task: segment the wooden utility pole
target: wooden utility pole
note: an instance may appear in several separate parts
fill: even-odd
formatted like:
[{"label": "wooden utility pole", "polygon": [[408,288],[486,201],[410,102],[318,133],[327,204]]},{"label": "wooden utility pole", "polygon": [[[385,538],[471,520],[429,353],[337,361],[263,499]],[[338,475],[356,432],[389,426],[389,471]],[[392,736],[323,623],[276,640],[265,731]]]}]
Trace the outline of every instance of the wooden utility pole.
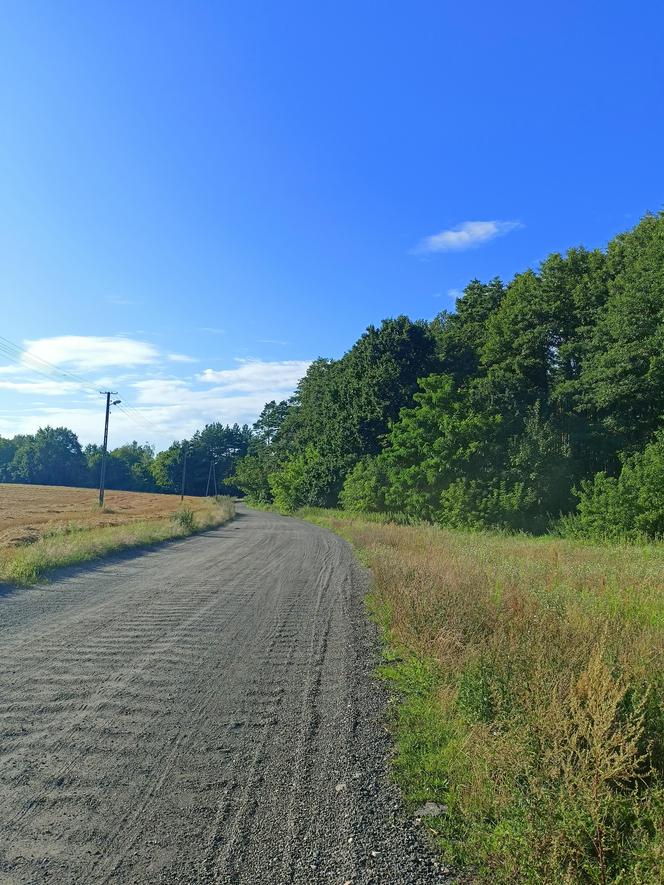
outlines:
[{"label": "wooden utility pole", "polygon": [[117,392],[107,391],[100,391],[100,394],[106,396],[105,424],[102,454],[101,470],[100,475],[99,498],[99,506],[102,507],[104,503],[105,487],[105,480],[107,453],[108,437],[110,406],[119,404],[121,400],[116,400],[111,403],[111,396],[117,395]]},{"label": "wooden utility pole", "polygon": [[181,502],[183,501],[185,492],[186,475],[186,471],[187,459],[188,450],[186,441],[183,446],[183,468],[182,472],[181,493]]},{"label": "wooden utility pole", "polygon": [[206,497],[210,496],[209,495],[210,484],[212,476],[213,466],[213,460],[211,455],[211,457],[209,469],[206,488]]}]

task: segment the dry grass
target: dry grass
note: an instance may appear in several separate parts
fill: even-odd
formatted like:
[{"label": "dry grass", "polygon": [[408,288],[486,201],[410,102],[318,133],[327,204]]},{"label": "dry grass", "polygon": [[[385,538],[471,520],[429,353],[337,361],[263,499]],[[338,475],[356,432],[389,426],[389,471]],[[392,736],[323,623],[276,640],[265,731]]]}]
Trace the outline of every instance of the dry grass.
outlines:
[{"label": "dry grass", "polygon": [[412,802],[433,799],[448,808],[432,825],[448,858],[495,882],[580,883],[661,883],[664,879],[664,546],[594,546],[570,541],[442,531],[437,528],[382,525],[339,513],[319,512],[307,515],[348,537],[361,551],[374,572],[373,607],[388,636],[388,659],[382,671],[402,693],[394,714],[397,743],[396,772]]},{"label": "dry grass", "polygon": [[[180,508],[180,496],[118,491],[110,490],[106,492],[104,509],[98,508],[98,494],[95,489],[16,484],[0,484],[0,548],[31,543],[59,526],[75,523],[88,528],[124,525],[130,522],[167,517]],[[195,512],[206,510],[205,499],[187,496],[184,503]]]},{"label": "dry grass", "polygon": [[234,515],[234,504],[230,498],[207,499],[186,496],[182,505],[179,496],[107,491],[104,509],[98,508],[96,491],[90,489],[0,484],[0,582],[29,583],[39,579],[51,568],[92,560],[118,550],[157,543],[171,538],[180,537],[224,523]]}]

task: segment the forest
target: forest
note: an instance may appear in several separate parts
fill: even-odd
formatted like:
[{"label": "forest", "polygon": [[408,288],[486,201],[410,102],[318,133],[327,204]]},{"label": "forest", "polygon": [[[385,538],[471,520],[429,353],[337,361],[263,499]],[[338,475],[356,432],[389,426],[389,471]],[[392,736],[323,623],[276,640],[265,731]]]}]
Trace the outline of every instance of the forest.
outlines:
[{"label": "forest", "polygon": [[[239,489],[228,482],[228,478],[235,470],[238,461],[247,451],[252,430],[247,426],[212,423],[188,439],[174,442],[170,447],[156,455],[152,446],[134,441],[111,450],[108,454],[106,473],[106,486],[111,489],[132,491],[181,493],[184,454],[186,449],[187,457],[185,493],[189,495],[236,494]],[[18,435],[10,439],[0,438],[0,482],[92,487],[99,484],[102,453],[101,446],[93,444],[82,447],[75,433],[69,429],[45,427],[30,435]]]},{"label": "forest", "polygon": [[615,237],[605,250],[578,247],[548,256],[537,268],[518,273],[511,281],[469,281],[453,312],[442,312],[429,322],[396,316],[368,329],[342,358],[315,360],[290,401],[268,403],[253,428],[246,455],[238,461],[233,481],[252,501],[290,512],[304,506],[341,507],[353,512],[386,513],[404,521],[428,521],[445,527],[488,528],[600,538],[654,538],[664,533],[664,213],[646,215],[635,228]]}]

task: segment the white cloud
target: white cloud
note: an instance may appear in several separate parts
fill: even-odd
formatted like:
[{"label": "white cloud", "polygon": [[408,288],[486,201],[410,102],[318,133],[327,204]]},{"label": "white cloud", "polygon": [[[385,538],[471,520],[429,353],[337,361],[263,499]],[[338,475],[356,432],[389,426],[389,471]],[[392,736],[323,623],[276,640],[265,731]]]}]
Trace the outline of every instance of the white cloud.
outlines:
[{"label": "white cloud", "polygon": [[176,353],[169,353],[168,356],[168,360],[172,362],[183,363],[193,363],[198,362],[198,359],[184,354]]},{"label": "white cloud", "polygon": [[[149,440],[159,449],[168,446],[173,440],[188,437],[207,423],[218,421],[225,423],[253,423],[267,401],[288,398],[311,363],[304,360],[268,361],[257,359],[237,359],[230,369],[215,370],[210,368],[199,374],[178,377],[177,369],[192,361],[191,357],[159,350],[148,343],[128,337],[63,336],[24,343],[29,356],[18,366],[0,366],[0,436],[12,436],[17,433],[31,433],[46,425],[71,427],[83,444],[99,441],[103,429],[104,401],[96,392],[102,389],[118,390],[122,405],[112,410],[110,429],[111,445],[118,445],[130,439]],[[66,372],[81,373],[89,381],[78,384],[75,379],[60,375],[33,358],[43,359]],[[35,372],[53,376],[41,377]]]},{"label": "white cloud", "polygon": [[310,365],[309,361],[296,360],[276,361],[264,361],[256,359],[237,359],[239,364],[237,368],[222,370],[207,369],[197,377],[199,381],[218,385],[227,392],[235,391],[240,392],[254,392],[271,390],[278,391],[286,389],[293,390]]},{"label": "white cloud", "polygon": [[137,392],[137,402],[151,404],[171,403],[174,401],[179,401],[184,396],[190,396],[190,388],[186,381],[175,379],[159,379],[154,378],[134,382],[132,386]]},{"label": "white cloud", "polygon": [[69,395],[81,392],[81,385],[75,382],[70,382],[57,380],[29,381],[6,381],[0,380],[0,390],[4,390],[31,395],[58,396]]},{"label": "white cloud", "polygon": [[523,227],[523,223],[516,221],[506,221],[493,220],[489,221],[465,221],[452,228],[427,237],[417,246],[415,251],[419,253],[435,253],[453,251],[460,251],[473,248],[496,238],[504,236],[512,231]]},{"label": "white cloud", "polygon": [[83,336],[70,335],[39,339],[25,342],[27,357],[36,357],[58,366],[67,366],[79,371],[87,371],[116,366],[138,366],[158,362],[160,355],[158,351],[151,343],[125,337]]}]

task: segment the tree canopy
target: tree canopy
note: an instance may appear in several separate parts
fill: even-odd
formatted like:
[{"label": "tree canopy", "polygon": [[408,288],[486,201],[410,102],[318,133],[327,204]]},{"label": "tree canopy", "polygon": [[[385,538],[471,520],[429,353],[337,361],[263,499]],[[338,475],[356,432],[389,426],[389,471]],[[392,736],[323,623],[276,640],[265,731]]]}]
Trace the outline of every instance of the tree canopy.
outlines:
[{"label": "tree canopy", "polygon": [[[106,485],[107,489],[153,492],[179,492],[181,488],[183,452],[187,449],[187,468],[186,493],[191,495],[220,494],[237,494],[238,488],[228,479],[235,471],[239,459],[246,454],[252,433],[248,426],[231,426],[214,423],[195,433],[191,439],[173,443],[170,447],[156,456],[152,446],[134,441],[108,451],[106,470]],[[94,487],[99,483],[102,454],[101,445],[89,444],[83,450],[74,432],[65,428],[44,427],[32,435],[20,435],[10,439],[0,438],[0,482]]]},{"label": "tree canopy", "polygon": [[[605,250],[577,248],[548,256],[538,267],[518,274],[509,282],[472,280],[464,290],[453,313],[443,312],[430,322],[413,322],[403,315],[369,328],[340,360],[315,360],[291,401],[281,404],[278,421],[237,467],[236,483],[251,497],[289,509],[304,505],[341,505],[351,509],[388,512],[454,526],[489,526],[542,532],[575,512],[590,521],[591,504],[629,487],[632,501],[644,501],[647,495],[634,493],[635,485],[653,486],[659,463],[664,407],[664,214],[647,215],[634,229],[617,236]],[[651,512],[632,523],[649,536],[664,530],[664,503],[660,515]]]}]

